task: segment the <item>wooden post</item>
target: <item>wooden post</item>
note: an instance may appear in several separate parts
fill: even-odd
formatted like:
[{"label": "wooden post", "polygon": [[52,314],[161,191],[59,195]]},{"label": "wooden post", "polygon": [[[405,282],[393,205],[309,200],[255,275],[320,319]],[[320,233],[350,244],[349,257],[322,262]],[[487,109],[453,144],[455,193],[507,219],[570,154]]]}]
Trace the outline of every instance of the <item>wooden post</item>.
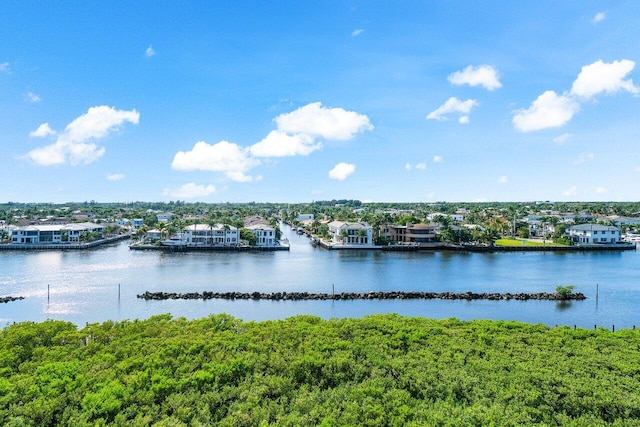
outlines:
[{"label": "wooden post", "polygon": [[596,288],[596,302],[598,301],[599,291],[599,286],[597,283]]},{"label": "wooden post", "polygon": [[332,282],[332,299],[335,299],[335,286]]},{"label": "wooden post", "polygon": [[47,288],[47,299],[49,303],[50,297],[50,286],[48,283]]},{"label": "wooden post", "polygon": [[612,325],[612,332],[615,332],[615,325]]},{"label": "wooden post", "polygon": [[120,301],[121,292],[120,289],[120,284],[118,284],[118,301]]}]

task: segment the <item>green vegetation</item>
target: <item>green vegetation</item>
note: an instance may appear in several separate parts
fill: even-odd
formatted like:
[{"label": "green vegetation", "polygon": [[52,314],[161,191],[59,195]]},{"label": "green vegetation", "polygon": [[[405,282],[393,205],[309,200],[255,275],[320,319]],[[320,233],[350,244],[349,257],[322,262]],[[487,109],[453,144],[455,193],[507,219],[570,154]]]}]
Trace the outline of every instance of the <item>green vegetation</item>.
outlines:
[{"label": "green vegetation", "polygon": [[560,285],[556,287],[556,292],[564,299],[569,299],[573,291],[576,287],[574,285],[570,285],[562,286],[564,285]]},{"label": "green vegetation", "polygon": [[496,246],[505,246],[512,247],[519,246],[517,247],[526,246],[541,246],[539,247],[547,246],[545,247],[554,246],[569,246],[556,243],[544,243],[539,241],[525,240],[523,245],[523,239],[515,239],[503,238],[495,241]]},{"label": "green vegetation", "polygon": [[143,320],[91,324],[79,330],[73,324],[59,321],[15,324],[0,331],[0,424],[8,426],[90,425],[175,426],[202,425],[240,426],[267,425],[289,426],[384,425],[640,425],[640,335],[637,331],[576,330],[510,322],[439,320],[380,315],[357,319],[322,320],[308,315],[279,321],[243,322],[223,314],[192,321],[162,315]]}]

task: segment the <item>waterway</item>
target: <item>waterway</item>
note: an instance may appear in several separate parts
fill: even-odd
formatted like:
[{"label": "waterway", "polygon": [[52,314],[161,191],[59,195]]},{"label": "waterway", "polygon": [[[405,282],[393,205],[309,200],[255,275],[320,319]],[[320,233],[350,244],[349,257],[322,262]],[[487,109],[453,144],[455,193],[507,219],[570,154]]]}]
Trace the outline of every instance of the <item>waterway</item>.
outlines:
[{"label": "waterway", "polygon": [[[358,317],[378,313],[398,313],[403,315],[439,318],[520,320],[526,322],[585,327],[630,328],[640,323],[640,251],[560,253],[543,252],[501,253],[343,251],[331,251],[312,247],[306,237],[296,235],[285,227],[284,232],[291,245],[291,251],[263,252],[206,252],[178,253],[155,251],[130,251],[127,241],[82,251],[0,251],[0,296],[22,296],[26,299],[0,305],[0,327],[15,322],[60,319],[83,325],[87,322],[147,318],[155,314],[170,313],[175,317],[198,318],[214,313],[227,313],[246,320],[279,319],[301,314],[309,314],[327,318]],[[451,301],[441,300],[265,301],[186,300],[144,301],[135,296],[146,291],[185,292],[217,291],[266,292],[299,291],[316,292],[421,291],[444,292],[554,292],[556,285],[573,285],[589,299],[564,304],[551,301]]]}]

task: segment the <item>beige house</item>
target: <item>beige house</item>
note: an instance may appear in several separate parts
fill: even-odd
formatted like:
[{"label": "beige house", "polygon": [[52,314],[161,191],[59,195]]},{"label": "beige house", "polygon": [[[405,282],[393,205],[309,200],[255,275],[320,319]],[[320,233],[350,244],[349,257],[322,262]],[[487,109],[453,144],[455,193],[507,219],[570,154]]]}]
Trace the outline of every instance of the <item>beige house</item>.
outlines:
[{"label": "beige house", "polygon": [[407,223],[406,225],[395,225],[391,224],[380,226],[380,236],[385,238],[390,242],[397,244],[407,244],[416,245],[432,243],[437,241],[438,224],[426,224],[422,223],[418,224]]}]

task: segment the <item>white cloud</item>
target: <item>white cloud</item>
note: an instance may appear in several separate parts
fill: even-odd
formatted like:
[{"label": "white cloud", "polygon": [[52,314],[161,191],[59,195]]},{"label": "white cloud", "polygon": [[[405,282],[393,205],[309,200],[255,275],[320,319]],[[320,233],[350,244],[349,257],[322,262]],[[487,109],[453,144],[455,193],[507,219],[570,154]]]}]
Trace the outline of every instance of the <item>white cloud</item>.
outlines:
[{"label": "white cloud", "polygon": [[439,155],[435,155],[433,158],[433,162],[436,163],[440,163],[444,162],[444,158],[443,157]]},{"label": "white cloud", "polygon": [[194,183],[189,183],[177,188],[165,188],[163,192],[163,196],[170,196],[172,197],[188,199],[208,196],[212,194],[216,191],[215,186],[211,185],[197,185]]},{"label": "white cloud", "polygon": [[579,155],[579,156],[574,162],[574,164],[579,165],[589,162],[593,160],[594,160],[595,156],[593,153],[583,153]]},{"label": "white cloud", "polygon": [[299,108],[290,113],[282,114],[275,118],[277,124],[278,130],[292,134],[304,133],[315,137],[318,136],[333,140],[347,140],[352,138],[361,131],[370,130],[374,128],[366,115],[362,115],[352,111],[347,111],[341,108],[324,108],[320,102],[315,102]]},{"label": "white cloud", "polygon": [[568,122],[579,109],[579,104],[569,97],[564,95],[559,95],[550,90],[545,92],[534,101],[529,108],[517,111],[512,120],[515,128],[521,132],[529,132],[549,128],[561,126]]},{"label": "white cloud", "polygon": [[467,84],[471,86],[484,86],[487,90],[492,91],[501,87],[502,85],[499,80],[499,73],[495,68],[489,65],[481,65],[477,67],[469,65],[464,70],[455,72],[448,76],[448,81],[454,85],[462,85]]},{"label": "white cloud", "polygon": [[250,157],[248,150],[236,144],[225,141],[221,141],[213,145],[200,141],[195,144],[191,151],[184,152],[180,151],[175,155],[171,167],[176,170],[187,171],[201,171],[224,172],[229,179],[240,182],[251,182],[254,178],[245,174],[251,169],[260,164],[260,160]]},{"label": "white cloud", "polygon": [[[137,124],[139,120],[139,113],[135,110],[127,111],[105,106],[90,107],[86,114],[80,116],[67,125],[64,132],[60,133],[55,143],[50,145],[31,150],[25,157],[42,166],[70,163],[71,165],[90,164],[103,156],[106,151],[105,147],[100,147],[93,143],[87,143],[87,141],[93,139],[97,140],[105,137],[110,133],[117,130],[126,122]],[[47,128],[41,126],[29,135],[35,136],[46,136]]]},{"label": "white cloud", "polygon": [[408,170],[409,171],[413,169],[413,167],[410,163],[406,163],[405,166],[405,170]]},{"label": "white cloud", "polygon": [[596,188],[596,193],[599,194],[606,194],[608,193],[608,189],[600,186]]},{"label": "white cloud", "polygon": [[603,12],[599,12],[592,18],[591,22],[595,24],[600,22],[604,20],[606,18],[606,14]]},{"label": "white cloud", "polygon": [[463,117],[460,118],[460,123],[468,123],[468,115],[475,106],[479,105],[477,101],[473,99],[469,99],[465,101],[461,101],[455,97],[450,97],[445,103],[427,115],[425,119],[446,120],[446,116],[450,114],[459,114]]},{"label": "white cloud", "polygon": [[54,135],[56,132],[50,128],[49,124],[47,123],[42,123],[36,130],[29,133],[29,136],[33,138],[38,137],[45,137],[50,135]]},{"label": "white cloud", "polygon": [[41,98],[37,95],[32,92],[28,92],[25,96],[25,100],[28,102],[34,103],[38,103],[41,102]]},{"label": "white cloud", "polygon": [[500,176],[497,181],[500,184],[505,184],[509,182],[509,180],[507,176]]},{"label": "white cloud", "polygon": [[341,181],[345,180],[349,176],[355,171],[355,165],[348,163],[342,162],[337,164],[334,168],[329,171],[329,178]]},{"label": "white cloud", "polygon": [[422,162],[417,164],[416,163],[415,168],[417,170],[426,170],[426,163]]},{"label": "white cloud", "polygon": [[0,63],[0,72],[6,73],[9,74],[10,72],[10,64],[7,62],[3,63]]},{"label": "white cloud", "polygon": [[305,134],[298,134],[290,135],[278,130],[270,132],[263,140],[255,144],[249,148],[251,154],[258,157],[281,157],[301,155],[306,156],[319,149],[322,148],[322,143],[314,141],[312,136]]},{"label": "white cloud", "polygon": [[116,181],[123,180],[125,177],[125,175],[120,173],[117,173],[113,174],[108,174],[106,177],[107,180],[112,181]]},{"label": "white cloud", "polygon": [[145,51],[145,56],[149,58],[155,56],[156,52],[155,51],[151,45],[149,45],[149,46]]},{"label": "white cloud", "polygon": [[362,29],[355,29],[351,34],[352,37],[356,37],[362,34],[365,31]]},{"label": "white cloud", "polygon": [[573,186],[568,189],[563,191],[562,194],[563,196],[568,197],[572,197],[577,195],[577,187],[575,186]]},{"label": "white cloud", "polygon": [[462,124],[467,124],[471,121],[470,120],[468,116],[460,116],[458,120],[459,123]]},{"label": "white cloud", "polygon": [[601,59],[591,64],[584,66],[572,86],[571,90],[571,94],[588,99],[602,92],[610,94],[623,90],[636,94],[639,93],[639,88],[634,85],[632,79],[623,80],[635,67],[635,62],[630,60],[613,61],[612,63],[604,63]]},{"label": "white cloud", "polygon": [[640,173],[640,167],[638,167],[634,169],[635,172]]},{"label": "white cloud", "polygon": [[565,133],[563,134],[558,136],[553,139],[553,142],[559,145],[562,145],[573,136],[571,133]]}]

